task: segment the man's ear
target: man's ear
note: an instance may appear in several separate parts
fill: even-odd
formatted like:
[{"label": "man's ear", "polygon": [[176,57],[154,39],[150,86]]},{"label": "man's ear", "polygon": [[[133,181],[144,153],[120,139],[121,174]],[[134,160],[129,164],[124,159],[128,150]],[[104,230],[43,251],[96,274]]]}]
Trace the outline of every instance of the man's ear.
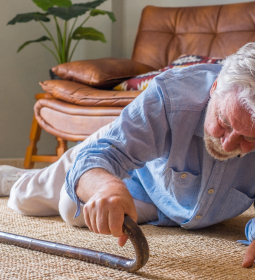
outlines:
[{"label": "man's ear", "polygon": [[213,84],[210,90],[210,96],[212,96],[212,95],[215,90],[217,86],[217,77]]}]

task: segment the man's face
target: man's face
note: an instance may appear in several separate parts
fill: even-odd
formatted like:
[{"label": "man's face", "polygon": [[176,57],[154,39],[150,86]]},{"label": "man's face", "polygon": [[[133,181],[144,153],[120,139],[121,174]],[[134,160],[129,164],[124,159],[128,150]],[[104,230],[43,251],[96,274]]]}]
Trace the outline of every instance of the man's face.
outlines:
[{"label": "man's face", "polygon": [[251,119],[251,114],[246,110],[242,106],[238,100],[235,93],[231,92],[225,95],[224,99],[212,94],[215,89],[212,88],[211,93],[212,97],[208,105],[204,126],[204,139],[206,148],[210,155],[216,159],[225,160],[236,156],[243,153],[247,153],[255,149],[255,126]]}]

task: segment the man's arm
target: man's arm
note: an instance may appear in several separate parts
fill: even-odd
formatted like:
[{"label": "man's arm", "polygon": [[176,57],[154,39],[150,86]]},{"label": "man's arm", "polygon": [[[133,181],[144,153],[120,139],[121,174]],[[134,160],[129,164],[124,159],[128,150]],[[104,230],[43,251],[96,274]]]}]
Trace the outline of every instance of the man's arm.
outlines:
[{"label": "man's arm", "polygon": [[[136,221],[136,212],[132,197],[121,180],[125,178],[129,178],[129,171],[141,168],[149,161],[156,159],[163,155],[168,156],[171,144],[171,132],[168,118],[170,113],[169,97],[164,82],[158,78],[151,82],[147,89],[136,98],[133,102],[123,109],[122,113],[114,122],[110,130],[105,133],[101,138],[88,144],[81,149],[78,154],[72,168],[68,172],[66,178],[66,191],[74,202],[78,202],[77,196],[86,203],[84,210],[85,222],[91,230],[102,233],[111,234],[120,237],[122,234],[122,226],[124,219],[124,214],[127,214]],[[119,244],[124,245],[125,241],[119,239]],[[79,202],[78,205],[76,216],[79,214]],[[117,179],[115,175],[121,179]]]},{"label": "man's arm", "polygon": [[124,246],[127,240],[127,236],[123,234],[122,227],[124,220],[124,214],[129,215],[135,222],[137,219],[137,215],[132,196],[131,196],[124,183],[119,179],[107,171],[101,168],[95,168],[86,172],[81,176],[76,189],[76,192],[79,198],[86,203],[84,207],[84,216],[85,222],[89,229],[95,233],[110,234],[115,237],[119,237],[118,242],[120,246]]},{"label": "man's arm", "polygon": [[[122,180],[130,177],[129,171],[141,168],[148,162],[164,155],[167,158],[171,145],[171,131],[169,121],[170,110],[169,97],[164,82],[158,78],[151,82],[147,89],[142,93],[132,102],[124,108],[121,114],[113,123],[111,129],[104,134],[101,138],[88,144],[80,149],[72,168],[67,172],[66,181],[66,191],[74,202],[77,202],[77,197],[75,189],[80,178],[84,173],[94,168],[101,168],[106,170],[115,175]],[[79,204],[77,204],[78,207],[76,215],[79,215]]]}]

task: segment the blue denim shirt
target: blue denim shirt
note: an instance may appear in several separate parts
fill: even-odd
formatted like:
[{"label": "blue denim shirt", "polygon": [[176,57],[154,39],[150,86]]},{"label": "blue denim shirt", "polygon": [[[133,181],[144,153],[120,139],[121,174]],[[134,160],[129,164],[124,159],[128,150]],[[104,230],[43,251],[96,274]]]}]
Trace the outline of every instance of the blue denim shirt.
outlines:
[{"label": "blue denim shirt", "polygon": [[[155,204],[158,209],[158,220],[150,223],[162,226],[181,226],[187,229],[195,229],[205,227],[239,215],[249,208],[255,199],[255,153],[251,152],[240,158],[236,157],[225,161],[214,160],[207,152],[203,140],[203,130],[205,115],[210,89],[213,83],[221,69],[221,65],[203,64],[180,69],[169,70],[154,78],[146,90],[124,109],[119,117],[115,120],[111,129],[100,139],[89,144],[81,149],[72,168],[67,172],[66,183],[66,191],[78,206],[76,215],[79,215],[79,202],[75,192],[76,185],[81,175],[87,170],[97,167],[103,168],[116,175],[123,180],[133,197],[142,201]],[[255,221],[251,220],[246,229],[247,237],[250,242],[255,236]]]}]

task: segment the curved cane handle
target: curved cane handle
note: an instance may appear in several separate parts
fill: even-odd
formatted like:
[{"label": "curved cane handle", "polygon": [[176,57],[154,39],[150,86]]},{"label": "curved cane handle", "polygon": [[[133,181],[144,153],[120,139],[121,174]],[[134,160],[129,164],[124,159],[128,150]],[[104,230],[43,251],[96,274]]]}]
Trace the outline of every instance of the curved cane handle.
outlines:
[{"label": "curved cane handle", "polygon": [[145,265],[149,257],[149,249],[147,241],[141,230],[138,226],[129,216],[125,216],[124,221],[123,227],[125,234],[127,234],[133,245],[136,253],[136,260],[126,258],[124,257],[106,253],[78,247],[61,244],[42,240],[35,239],[23,236],[2,232],[0,230],[0,242],[17,246],[50,254],[73,258],[102,265],[113,268],[118,269],[124,270],[128,272],[135,272],[140,268]]},{"label": "curved cane handle", "polygon": [[149,247],[146,239],[141,229],[140,228],[129,216],[125,215],[124,219],[123,230],[124,228],[124,233],[127,235],[131,242],[135,250],[136,255],[136,259],[131,261],[129,265],[129,272],[134,272],[136,271],[146,264],[149,258]]}]

